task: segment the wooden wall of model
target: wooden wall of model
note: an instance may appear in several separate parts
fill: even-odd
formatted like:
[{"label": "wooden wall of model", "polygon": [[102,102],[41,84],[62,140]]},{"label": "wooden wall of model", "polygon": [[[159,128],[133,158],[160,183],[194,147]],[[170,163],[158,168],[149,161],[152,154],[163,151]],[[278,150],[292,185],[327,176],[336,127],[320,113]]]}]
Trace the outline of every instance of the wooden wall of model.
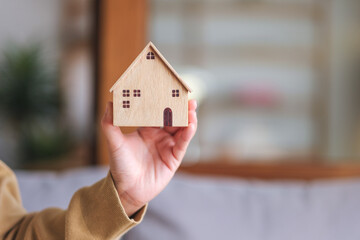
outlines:
[{"label": "wooden wall of model", "polygon": [[[141,51],[146,44],[147,1],[147,0],[103,0],[98,4],[100,5],[98,38],[99,40],[97,65],[98,69],[97,94],[97,145],[97,155],[96,159],[98,164],[108,164],[108,159],[105,138],[101,132],[100,124],[101,118],[105,110],[106,102],[112,100],[112,95],[109,90],[113,84],[121,75]],[[131,131],[131,129],[125,129],[125,131]]]}]

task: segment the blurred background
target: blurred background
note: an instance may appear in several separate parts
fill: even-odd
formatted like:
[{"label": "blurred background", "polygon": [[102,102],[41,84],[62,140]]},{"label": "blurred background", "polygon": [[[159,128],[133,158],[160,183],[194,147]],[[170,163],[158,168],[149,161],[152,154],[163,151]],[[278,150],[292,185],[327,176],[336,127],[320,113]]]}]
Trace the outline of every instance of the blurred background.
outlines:
[{"label": "blurred background", "polygon": [[[335,240],[360,239],[360,115],[360,1],[354,0],[80,0],[0,0],[0,159],[16,170],[25,208],[31,212],[52,206],[66,208],[73,193],[80,187],[91,184],[107,174],[108,155],[105,141],[99,126],[106,102],[112,100],[109,90],[149,41],[153,42],[174,68],[193,90],[190,97],[197,99],[199,126],[179,171],[166,189],[151,202],[143,223],[124,237],[128,240],[165,239],[237,239],[237,235],[249,240],[282,239]],[[123,132],[132,132],[135,128],[123,128]]]},{"label": "blurred background", "polygon": [[107,163],[107,155],[102,135],[98,130],[98,120],[103,113],[105,102],[112,99],[108,90],[150,39],[195,91],[191,96],[199,101],[199,129],[183,164],[203,162],[221,162],[240,163],[265,162],[354,163],[360,160],[360,98],[358,93],[360,86],[360,1],[322,0],[200,0],[188,1],[172,0],[102,1],[68,0],[64,1],[26,0],[0,0],[0,158],[12,167],[31,168],[63,168]]}]

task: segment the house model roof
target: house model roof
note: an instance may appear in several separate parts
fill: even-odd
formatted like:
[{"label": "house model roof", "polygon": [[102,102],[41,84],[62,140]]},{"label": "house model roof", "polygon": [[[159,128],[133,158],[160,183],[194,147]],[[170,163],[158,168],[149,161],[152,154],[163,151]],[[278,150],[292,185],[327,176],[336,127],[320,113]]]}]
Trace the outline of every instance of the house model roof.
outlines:
[{"label": "house model roof", "polygon": [[143,50],[131,64],[118,80],[115,83],[111,88],[110,91],[111,92],[116,88],[120,81],[126,78],[127,76],[142,57],[146,57],[146,55],[150,47],[157,55],[158,55],[165,65],[174,75],[180,83],[184,86],[187,91],[191,92],[191,90],[189,86],[183,81],[174,69],[163,56],[160,52],[155,46],[152,42],[149,42]]}]

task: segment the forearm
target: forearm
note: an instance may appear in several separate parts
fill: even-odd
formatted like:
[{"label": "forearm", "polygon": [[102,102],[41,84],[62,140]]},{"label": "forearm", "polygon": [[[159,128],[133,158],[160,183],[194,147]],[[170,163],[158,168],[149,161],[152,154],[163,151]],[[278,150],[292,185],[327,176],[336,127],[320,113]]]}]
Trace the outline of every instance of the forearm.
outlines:
[{"label": "forearm", "polygon": [[146,208],[146,206],[133,216],[133,219],[129,219],[121,203],[110,174],[105,178],[91,186],[80,189],[73,196],[67,210],[55,209],[46,209],[40,212],[27,214],[22,207],[17,187],[16,180],[13,174],[10,170],[6,171],[4,164],[0,163],[0,195],[0,239],[113,239],[123,234],[141,220]]},{"label": "forearm", "polygon": [[127,215],[125,210],[122,205],[110,174],[110,172],[107,177],[93,185],[79,190],[74,196],[70,203],[68,211],[66,214],[66,228],[65,230],[67,239],[113,239],[121,235],[140,222],[146,210],[146,206],[142,209],[130,219]]}]

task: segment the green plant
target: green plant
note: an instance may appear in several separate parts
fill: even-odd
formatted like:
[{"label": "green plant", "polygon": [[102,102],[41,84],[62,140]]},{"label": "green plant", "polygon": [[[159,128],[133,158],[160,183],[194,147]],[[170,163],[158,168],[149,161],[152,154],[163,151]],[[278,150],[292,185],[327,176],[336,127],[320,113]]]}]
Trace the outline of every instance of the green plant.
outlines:
[{"label": "green plant", "polygon": [[45,161],[48,159],[53,159],[61,155],[65,152],[67,152],[70,145],[71,140],[68,133],[63,127],[55,125],[51,122],[40,122],[38,121],[25,128],[22,131],[22,136],[20,142],[23,151],[22,154],[23,154],[22,159],[30,159],[33,161]]},{"label": "green plant", "polygon": [[46,157],[54,157],[63,153],[67,149],[68,141],[63,141],[67,138],[64,130],[62,130],[60,119],[60,98],[58,82],[55,73],[42,59],[39,45],[27,47],[11,46],[5,51],[0,60],[0,112],[8,125],[16,132],[21,152],[19,156],[26,162],[37,160]]},{"label": "green plant", "polygon": [[0,103],[1,111],[6,113],[7,117],[14,122],[25,122],[38,117],[54,117],[58,114],[59,106],[59,93],[57,83],[53,73],[49,71],[41,59],[40,50],[38,46],[22,48],[12,46],[4,52],[0,67]]}]

